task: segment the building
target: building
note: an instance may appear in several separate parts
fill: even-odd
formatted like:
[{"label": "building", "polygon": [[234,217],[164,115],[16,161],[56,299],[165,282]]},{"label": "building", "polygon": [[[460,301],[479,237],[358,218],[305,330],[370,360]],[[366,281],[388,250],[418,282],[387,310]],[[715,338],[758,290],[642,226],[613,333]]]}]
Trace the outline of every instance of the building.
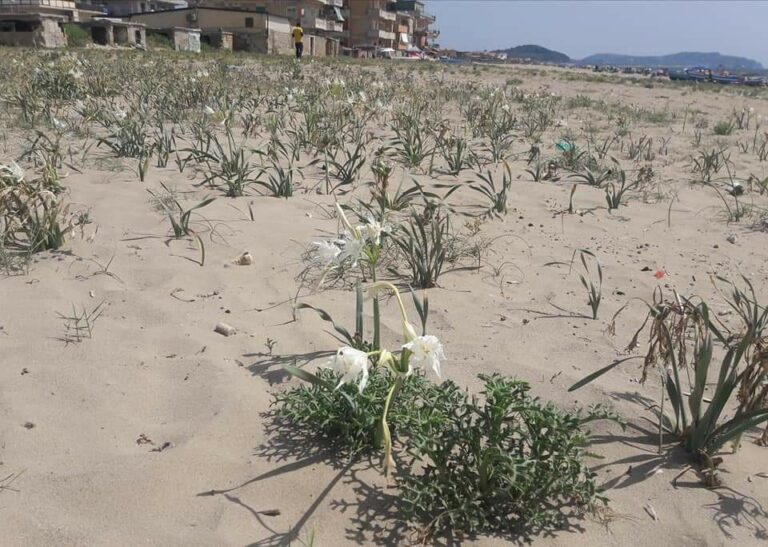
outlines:
[{"label": "building", "polygon": [[188,7],[188,2],[185,0],[95,0],[94,4],[100,8],[103,13],[111,17],[121,17],[133,13],[144,12],[161,11]]},{"label": "building", "polygon": [[[396,12],[400,12],[408,14],[414,20],[413,40],[412,44],[421,49],[427,49],[435,46],[434,42],[439,36],[439,31],[432,28],[436,21],[435,16],[428,13],[425,10],[424,2],[420,0],[398,0],[390,3],[390,9]],[[357,0],[351,0],[353,3]]]},{"label": "building", "polygon": [[265,0],[264,5],[269,13],[286,17],[293,23],[300,22],[305,33],[314,35],[340,39],[344,36],[344,24],[345,18],[343,14],[344,0]]},{"label": "building", "polygon": [[67,41],[64,29],[65,24],[89,19],[99,12],[79,7],[73,0],[0,0],[0,45],[6,45],[49,48],[62,47],[66,45]]},{"label": "building", "polygon": [[388,9],[390,3],[386,0],[348,0],[347,9],[348,13],[346,30],[347,34],[346,39],[349,46],[354,48],[363,47],[389,48],[394,49],[396,37],[395,28],[396,16],[395,12]]},{"label": "building", "polygon": [[77,22],[80,18],[80,13],[75,1],[69,0],[0,0],[0,14],[5,16],[16,15],[50,15],[64,18],[68,22]]},{"label": "building", "polygon": [[394,49],[402,52],[406,52],[414,46],[415,18],[408,12],[396,11],[395,32],[396,36]]},{"label": "building", "polygon": [[[211,7],[197,5],[184,8],[161,11],[128,14],[129,19],[146,25],[148,29],[164,29],[186,27],[201,29],[203,35],[211,33],[231,33],[233,49],[260,53],[293,54],[292,24],[288,18],[268,13],[265,7],[253,6],[249,9],[234,7]],[[338,48],[338,41],[319,36],[305,35],[305,54],[309,56],[317,56],[336,55]]]}]

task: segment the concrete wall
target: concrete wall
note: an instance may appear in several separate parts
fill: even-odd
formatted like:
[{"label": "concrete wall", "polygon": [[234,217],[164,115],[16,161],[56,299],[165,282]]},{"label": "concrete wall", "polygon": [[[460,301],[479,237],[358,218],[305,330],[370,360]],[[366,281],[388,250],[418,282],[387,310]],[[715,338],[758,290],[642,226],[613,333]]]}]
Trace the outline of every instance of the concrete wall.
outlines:
[{"label": "concrete wall", "polygon": [[67,44],[66,36],[56,20],[47,19],[43,19],[36,23],[36,28],[31,31],[6,31],[0,32],[0,45],[52,48],[65,47]]},{"label": "concrete wall", "polygon": [[201,37],[202,41],[209,44],[212,48],[233,51],[233,34],[230,32],[220,32],[216,30],[202,31]]},{"label": "concrete wall", "polygon": [[[232,49],[266,53],[270,53],[291,55],[295,51],[291,35],[292,28],[291,23],[282,17],[258,13],[209,9],[200,8],[196,10],[188,9],[131,15],[131,21],[144,23],[150,28],[188,27],[209,30],[221,30],[232,33]],[[253,26],[246,26],[246,19],[252,20]],[[194,13],[198,14],[195,21],[190,15]]]},{"label": "concrete wall", "polygon": [[[217,29],[247,31],[252,28],[256,31],[266,29],[267,15],[252,12],[225,11],[206,9],[183,9],[162,12],[135,14],[130,17],[131,21],[141,22],[152,28],[159,28],[182,27],[208,29]],[[253,21],[253,27],[246,27],[247,18]],[[193,13],[197,15],[196,21],[190,17]]]},{"label": "concrete wall", "polygon": [[199,53],[201,49],[200,32],[194,32],[184,29],[173,29],[172,41],[174,45],[174,49],[178,51]]}]

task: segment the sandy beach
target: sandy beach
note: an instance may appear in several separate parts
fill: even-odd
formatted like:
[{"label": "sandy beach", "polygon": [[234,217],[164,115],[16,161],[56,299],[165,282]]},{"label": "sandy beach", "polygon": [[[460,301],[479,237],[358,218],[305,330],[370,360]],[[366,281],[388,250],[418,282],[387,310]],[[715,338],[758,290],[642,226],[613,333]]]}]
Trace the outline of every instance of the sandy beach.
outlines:
[{"label": "sandy beach", "polygon": [[[105,131],[94,122],[89,136],[63,129],[67,152],[59,170],[67,201],[89,212],[89,222],[60,249],[31,254],[27,264],[0,274],[0,479],[0,517],[5,545],[406,545],[417,535],[392,509],[397,484],[382,477],[377,456],[352,465],[296,433],[269,428],[272,394],[297,384],[281,367],[296,364],[315,371],[339,346],[315,312],[294,309],[295,301],[316,305],[348,325],[353,322],[352,290],[340,282],[321,288],[301,277],[313,241],[340,233],[318,155],[301,150],[293,197],[277,200],[255,185],[233,198],[203,184],[204,175],[190,166],[181,173],[172,158],[164,168],[151,163],[144,181],[137,176],[135,158],[117,158],[108,147],[95,145]],[[517,128],[506,155],[512,178],[507,215],[483,217],[481,195],[461,187],[446,200],[453,209],[451,230],[466,247],[429,291],[429,328],[445,345],[444,376],[469,389],[478,389],[477,374],[496,372],[530,381],[534,394],[565,408],[608,402],[627,422],[626,430],[608,422],[594,425],[591,465],[610,502],[606,511],[586,515],[573,528],[530,539],[534,545],[760,545],[768,538],[768,449],[755,444],[763,429],[749,431],[738,454],[723,453],[720,489],[706,489],[693,471],[680,476],[687,466],[677,450],[658,451],[658,426],[650,407],[659,401],[659,378],[640,384],[640,361],[631,361],[576,392],[566,390],[585,375],[627,355],[625,349],[645,314],[637,301],[618,317],[614,336],[606,330],[613,315],[630,299],[651,299],[655,288],[703,297],[727,321],[726,308],[710,277],[749,278],[764,303],[768,294],[768,193],[747,182],[768,176],[751,143],[766,134],[757,117],[768,116],[766,91],[688,86],[648,78],[552,68],[306,62],[297,78],[289,65],[241,57],[223,60],[135,57],[113,69],[125,73],[148,62],[172,64],[174,74],[195,74],[216,113],[224,106],[219,78],[231,78],[233,91],[248,82],[260,88],[259,122],[246,139],[251,147],[265,149],[270,117],[297,117],[296,98],[319,87],[328,91],[325,101],[355,101],[355,109],[373,108],[365,163],[349,193],[337,195],[344,205],[369,198],[373,152],[394,138],[389,123],[400,104],[420,95],[482,155],[482,139],[471,137],[454,89],[467,89],[467,96],[488,89],[557,98],[556,115],[539,139],[542,161],[564,156],[557,144],[569,134],[583,151],[591,134],[598,143],[627,125],[608,153],[630,172],[651,165],[654,183],[628,194],[621,208],[608,212],[603,190],[580,183],[573,196],[573,214],[567,213],[574,177],[561,167],[555,180],[533,182],[527,161],[531,141]],[[722,198],[708,185],[696,184],[691,162],[699,150],[726,148],[733,177],[746,187],[741,203],[750,206],[742,219],[730,220]],[[210,196],[217,200],[193,213],[192,226],[205,244],[204,266],[197,238],[170,239],[170,224],[149,191],[163,196],[162,182],[185,209]],[[38,173],[33,161],[20,159],[34,129],[18,121],[19,108],[6,101],[0,163],[18,162],[29,178]],[[603,267],[602,300],[597,321],[592,319],[578,275],[567,266],[576,249],[589,249]],[[404,166],[393,157],[393,183],[444,191],[435,184],[467,183],[478,179],[472,167],[453,175]],[[23,72],[10,59],[33,65],[37,55],[5,51],[7,85],[19,87]],[[72,339],[72,316],[102,305],[87,337]],[[395,341],[400,330],[396,306],[388,299],[383,307],[382,339]],[[713,126],[739,112],[750,111],[751,126],[718,136]],[[91,53],[81,71],[109,71],[109,54]],[[120,93],[93,101],[113,102],[132,116],[135,98]],[[646,158],[628,159],[628,148],[642,136],[651,140]],[[79,121],[74,97],[59,102],[56,115]],[[480,536],[462,543],[495,546],[514,539]],[[213,331],[220,321],[236,329],[231,337]],[[179,150],[191,139],[189,127],[179,130]],[[502,178],[503,163],[493,162],[483,168]],[[34,127],[51,135],[51,122],[41,117]],[[244,126],[239,113],[231,124],[238,138]],[[250,266],[236,262],[245,251],[254,257]],[[504,99],[515,113],[523,103]]]}]

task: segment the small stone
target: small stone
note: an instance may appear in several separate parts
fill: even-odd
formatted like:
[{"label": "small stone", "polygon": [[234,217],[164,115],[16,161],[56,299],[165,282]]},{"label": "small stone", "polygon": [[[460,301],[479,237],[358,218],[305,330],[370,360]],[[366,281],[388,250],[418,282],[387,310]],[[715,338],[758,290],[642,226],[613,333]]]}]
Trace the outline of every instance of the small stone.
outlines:
[{"label": "small stone", "polygon": [[237,264],[243,266],[248,266],[253,264],[253,259],[252,255],[248,252],[244,252],[237,260]]},{"label": "small stone", "polygon": [[737,242],[737,238],[735,235],[731,235],[727,237],[727,241],[732,244],[734,244]]}]

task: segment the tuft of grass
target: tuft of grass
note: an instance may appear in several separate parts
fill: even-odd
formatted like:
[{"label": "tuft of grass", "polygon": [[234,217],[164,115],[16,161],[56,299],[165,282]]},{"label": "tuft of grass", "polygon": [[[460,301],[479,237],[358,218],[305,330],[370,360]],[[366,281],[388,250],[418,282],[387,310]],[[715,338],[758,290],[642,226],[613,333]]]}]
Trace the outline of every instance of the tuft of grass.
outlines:
[{"label": "tuft of grass", "polygon": [[735,128],[735,124],[731,121],[727,121],[723,120],[716,123],[713,129],[714,134],[720,136],[728,136],[732,134]]}]

